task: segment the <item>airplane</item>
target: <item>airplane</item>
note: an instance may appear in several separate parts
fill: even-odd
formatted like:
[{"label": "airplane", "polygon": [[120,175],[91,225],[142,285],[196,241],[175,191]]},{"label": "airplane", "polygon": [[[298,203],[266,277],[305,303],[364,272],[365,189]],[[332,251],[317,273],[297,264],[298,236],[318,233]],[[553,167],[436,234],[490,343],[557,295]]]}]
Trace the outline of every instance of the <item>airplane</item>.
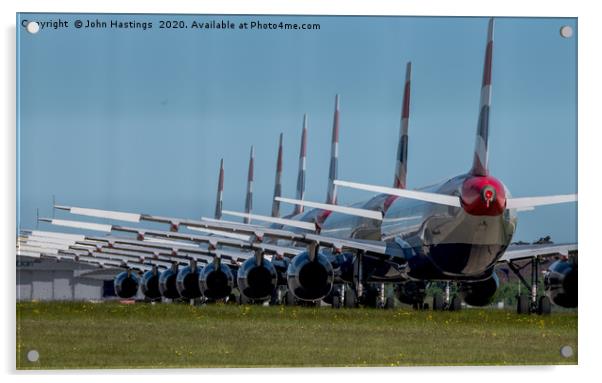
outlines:
[{"label": "airplane", "polygon": [[[401,301],[424,309],[424,288],[431,281],[448,281],[445,295],[435,293],[432,310],[460,310],[462,301],[471,306],[483,306],[490,303],[500,283],[493,268],[504,262],[529,289],[531,295],[518,297],[517,313],[550,314],[552,302],[563,307],[577,307],[577,244],[545,244],[523,248],[510,246],[517,222],[517,213],[545,205],[576,202],[577,194],[514,198],[501,181],[491,175],[488,166],[489,113],[490,109],[494,19],[490,19],[488,27],[476,137],[472,168],[468,171],[438,184],[412,190],[406,188],[411,63],[407,65],[399,143],[393,187],[365,184],[337,179],[336,160],[331,160],[329,192],[326,203],[304,201],[306,131],[307,117],[304,118],[297,195],[295,199],[276,196],[273,200],[294,205],[293,214],[280,218],[257,215],[246,210],[246,223],[204,218],[196,220],[66,206],[55,206],[72,214],[139,223],[143,221],[169,223],[172,231],[163,231],[117,225],[55,219],[41,219],[51,224],[110,233],[119,232],[134,233],[140,241],[150,238],[208,244],[211,251],[235,247],[255,254],[239,264],[236,281],[243,295],[253,301],[265,301],[285,280],[287,288],[286,302],[317,302],[327,298],[334,307],[353,307],[366,300],[365,286],[380,284],[377,306],[391,307],[392,297],[385,297],[384,282],[397,285],[396,294]],[[337,205],[336,186],[377,193],[373,198],[347,206]],[[208,270],[225,286],[232,286],[230,268],[219,261],[221,257],[214,255],[219,267]],[[559,257],[544,274],[545,294],[538,292],[539,260],[549,257]],[[332,153],[338,152],[338,97],[335,106],[336,146],[333,138]],[[194,235],[177,231],[179,227],[213,232],[208,235]],[[531,280],[527,281],[519,271],[531,265]],[[458,284],[459,294],[451,297],[449,283]],[[250,224],[251,219],[264,222],[269,225]],[[243,239],[228,237],[233,235],[247,236]]]}]

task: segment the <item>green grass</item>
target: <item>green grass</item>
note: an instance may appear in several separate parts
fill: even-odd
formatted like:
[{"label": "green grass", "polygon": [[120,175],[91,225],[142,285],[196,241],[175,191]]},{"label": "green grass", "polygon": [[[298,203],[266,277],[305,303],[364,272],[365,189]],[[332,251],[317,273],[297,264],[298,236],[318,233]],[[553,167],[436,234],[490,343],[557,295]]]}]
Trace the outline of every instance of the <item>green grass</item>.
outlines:
[{"label": "green grass", "polygon": [[[468,309],[458,312],[420,312],[404,309],[390,311],[371,309],[334,310],[330,308],[276,307],[213,305],[197,307],[173,304],[63,303],[18,303],[17,308],[17,369],[225,367],[450,365],[577,364],[577,313],[556,313],[549,317],[521,316],[509,311]],[[571,345],[576,354],[570,358],[563,358],[558,350],[565,345]],[[28,362],[26,355],[32,348],[40,353],[38,362]]]}]

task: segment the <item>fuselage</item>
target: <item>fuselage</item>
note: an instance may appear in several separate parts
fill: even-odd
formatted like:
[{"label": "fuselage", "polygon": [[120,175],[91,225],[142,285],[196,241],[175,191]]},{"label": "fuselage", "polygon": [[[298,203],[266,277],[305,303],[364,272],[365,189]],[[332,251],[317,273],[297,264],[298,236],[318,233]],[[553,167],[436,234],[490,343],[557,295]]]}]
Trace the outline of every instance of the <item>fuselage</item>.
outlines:
[{"label": "fuselage", "polygon": [[[313,209],[289,218],[312,222],[318,217],[325,217],[321,224],[321,234],[330,237],[395,242],[404,248],[409,255],[403,269],[393,267],[383,267],[382,262],[367,259],[367,271],[373,280],[409,279],[448,280],[477,280],[489,277],[496,262],[503,254],[510,243],[516,226],[516,217],[512,211],[505,208],[505,199],[510,194],[501,182],[492,177],[477,177],[465,174],[418,190],[426,192],[459,196],[462,202],[460,207],[449,206],[383,194],[379,194],[367,200],[355,203],[353,207],[384,212],[382,221],[333,212],[328,214],[319,209]],[[485,201],[485,197],[492,197],[490,202]]]}]

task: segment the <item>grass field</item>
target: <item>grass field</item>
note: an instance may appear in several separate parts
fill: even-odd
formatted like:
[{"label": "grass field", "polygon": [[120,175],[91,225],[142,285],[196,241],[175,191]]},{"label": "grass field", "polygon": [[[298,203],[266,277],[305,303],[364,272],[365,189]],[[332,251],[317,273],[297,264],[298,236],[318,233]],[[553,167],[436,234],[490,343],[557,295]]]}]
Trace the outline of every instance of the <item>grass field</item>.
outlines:
[{"label": "grass field", "polygon": [[[458,312],[420,312],[404,309],[390,311],[371,309],[347,309],[218,305],[196,307],[175,304],[65,303],[18,303],[17,308],[17,369],[28,369],[222,367],[317,366],[350,366],[572,364],[577,364],[577,313],[557,313],[547,317],[518,315],[510,311],[469,309]],[[570,345],[574,351],[573,357],[565,358],[560,355],[560,347]],[[38,362],[29,362],[26,357],[29,350],[37,350],[40,356]]]}]

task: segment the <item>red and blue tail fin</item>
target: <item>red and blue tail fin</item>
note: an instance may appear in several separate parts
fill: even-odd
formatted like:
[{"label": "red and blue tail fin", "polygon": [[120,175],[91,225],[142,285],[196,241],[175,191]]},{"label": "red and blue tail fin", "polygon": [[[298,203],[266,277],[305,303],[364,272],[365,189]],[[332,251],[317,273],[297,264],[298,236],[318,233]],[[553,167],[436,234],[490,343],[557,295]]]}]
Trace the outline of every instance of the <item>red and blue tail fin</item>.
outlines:
[{"label": "red and blue tail fin", "polygon": [[[245,213],[251,213],[252,209],[253,182],[254,180],[254,147],[251,145],[249,164],[248,172],[247,189],[245,204]],[[244,220],[244,223],[250,223],[250,220],[247,216]]]},{"label": "red and blue tail fin", "polygon": [[[299,200],[303,200],[305,192],[306,158],[307,136],[307,131],[308,119],[306,113],[304,116],[300,150],[299,161],[299,165],[297,182],[296,199]],[[298,214],[303,212],[303,206],[299,205],[295,205],[293,214]]]},{"label": "red and blue tail fin", "polygon": [[281,133],[279,137],[279,143],[277,159],[275,181],[271,217],[280,217],[280,201],[276,200],[277,197],[281,197],[282,189],[281,181],[282,171],[283,144],[283,143],[283,134]]},{"label": "red and blue tail fin", "polygon": [[337,191],[336,186],[334,183],[338,176],[338,157],[339,135],[339,95],[335,95],[335,106],[333,122],[331,146],[331,152],[328,183],[328,188],[326,202],[328,204],[337,204]]},{"label": "red and blue tail fin", "polygon": [[216,201],[214,219],[222,219],[223,198],[224,176],[223,158],[221,159],[220,164],[219,176],[218,180],[217,193]]},{"label": "red and blue tail fin", "polygon": [[393,187],[401,189],[406,189],[407,166],[408,144],[408,132],[410,108],[411,69],[411,62],[408,62],[406,66],[406,76],[405,80],[403,100],[400,130],[400,136],[398,144],[396,166]]},{"label": "red and blue tail fin", "polygon": [[473,164],[470,174],[478,176],[484,176],[488,175],[488,147],[489,125],[489,120],[491,97],[491,79],[492,69],[493,47],[493,36],[494,20],[492,17],[489,21],[487,40],[484,63],[478,122]]}]

